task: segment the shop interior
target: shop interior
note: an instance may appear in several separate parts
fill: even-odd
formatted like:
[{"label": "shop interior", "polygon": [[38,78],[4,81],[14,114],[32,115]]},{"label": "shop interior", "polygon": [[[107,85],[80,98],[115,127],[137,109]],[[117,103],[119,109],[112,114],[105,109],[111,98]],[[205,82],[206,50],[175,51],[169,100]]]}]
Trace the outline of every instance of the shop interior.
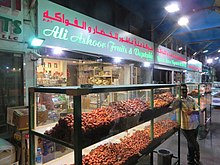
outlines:
[{"label": "shop interior", "polygon": [[151,83],[152,73],[151,74],[152,68],[151,66],[146,67],[142,64],[137,62],[120,59],[117,61],[118,59],[111,58],[89,54],[86,55],[82,54],[78,55],[77,59],[75,53],[68,52],[63,50],[63,56],[54,56],[54,52],[50,51],[51,50],[45,47],[41,53],[42,57],[37,60],[37,85],[48,86],[78,86],[82,84],[105,85],[115,85],[136,84]]}]

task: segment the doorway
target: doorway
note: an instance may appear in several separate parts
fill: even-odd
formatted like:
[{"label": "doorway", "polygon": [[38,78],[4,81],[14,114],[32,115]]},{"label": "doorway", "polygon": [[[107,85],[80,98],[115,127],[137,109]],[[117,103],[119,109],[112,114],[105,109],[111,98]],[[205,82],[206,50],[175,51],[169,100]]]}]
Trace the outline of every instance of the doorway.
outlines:
[{"label": "doorway", "polygon": [[22,54],[17,54],[5,52],[0,52],[0,103],[0,135],[7,132],[7,107],[11,107],[24,105],[24,93],[23,72],[23,59]]}]

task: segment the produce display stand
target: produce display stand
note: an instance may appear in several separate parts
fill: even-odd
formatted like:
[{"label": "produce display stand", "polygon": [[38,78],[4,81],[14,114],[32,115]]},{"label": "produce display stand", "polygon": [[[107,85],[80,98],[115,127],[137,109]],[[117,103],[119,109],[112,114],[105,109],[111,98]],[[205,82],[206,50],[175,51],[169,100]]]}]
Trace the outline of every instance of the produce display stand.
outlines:
[{"label": "produce display stand", "polygon": [[[176,97],[178,92],[180,98],[180,86],[172,84],[160,84],[156,85],[150,84],[141,84],[143,85],[113,86],[96,86],[88,88],[82,88],[78,86],[72,87],[37,87],[29,88],[29,114],[30,122],[29,126],[30,140],[30,164],[35,164],[35,155],[38,142],[40,138],[48,140],[53,143],[69,148],[71,152],[64,153],[61,157],[57,157],[45,163],[46,165],[66,164],[70,163],[71,164],[81,165],[85,156],[89,154],[98,147],[105,145],[118,144],[122,143],[123,139],[129,140],[135,132],[149,130],[149,144],[144,148],[140,150],[138,154],[132,156],[127,159],[125,164],[135,164],[144,155],[151,154],[151,164],[153,164],[153,150],[176,132],[178,132],[178,162],[180,165],[180,113],[178,113],[178,119],[175,126],[173,126],[174,121],[170,120],[173,110],[168,105],[161,107],[157,107],[158,102],[162,102],[155,99],[161,99],[160,93],[157,96],[155,91],[169,90]],[[112,132],[113,126],[108,130],[108,133],[102,137],[89,142],[84,141],[85,132],[82,128],[82,121],[85,121],[82,117],[82,96],[97,93],[114,93],[121,92],[126,91],[133,93],[128,97],[130,101],[139,97],[145,93],[149,104],[149,108],[135,114],[132,110],[131,114],[124,112],[128,115],[113,121],[114,126],[115,125],[119,126],[125,123],[120,129]],[[46,123],[39,125],[37,121],[38,101],[38,94],[40,93],[63,94],[73,99],[73,110],[72,112],[74,123],[73,127],[74,133],[70,132],[71,136],[71,142],[61,139],[53,137],[45,133],[47,131],[53,129],[58,122],[50,123]],[[96,136],[97,130],[93,129],[89,134]],[[106,126],[105,124],[104,130],[108,128],[112,124],[111,122]],[[158,127],[157,123],[162,123],[162,125]],[[158,133],[158,129],[162,129]],[[86,140],[92,140],[87,138]]]}]

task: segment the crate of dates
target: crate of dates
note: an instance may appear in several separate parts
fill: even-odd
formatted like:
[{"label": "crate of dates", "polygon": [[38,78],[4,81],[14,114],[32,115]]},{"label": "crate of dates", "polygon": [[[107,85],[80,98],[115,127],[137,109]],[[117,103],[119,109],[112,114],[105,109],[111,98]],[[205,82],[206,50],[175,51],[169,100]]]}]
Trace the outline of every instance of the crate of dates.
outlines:
[{"label": "crate of dates", "polygon": [[[93,110],[89,112],[83,112],[82,115],[82,137],[83,147],[85,147],[94,143],[108,136],[109,134],[110,129],[113,127],[114,123],[114,117],[111,112],[111,107],[101,107],[103,108],[98,108]],[[73,114],[68,114],[64,117],[60,118],[58,122],[52,129],[45,131],[45,134],[64,141],[69,143],[73,143],[74,125],[74,118]]]},{"label": "crate of dates", "polygon": [[141,116],[141,115],[148,107],[146,103],[140,99],[136,98],[137,99],[131,99],[123,101],[114,102],[110,103],[110,105],[113,109],[115,115],[116,113],[118,117],[119,116],[116,121],[114,127],[116,132],[119,131],[123,131],[139,124]]}]

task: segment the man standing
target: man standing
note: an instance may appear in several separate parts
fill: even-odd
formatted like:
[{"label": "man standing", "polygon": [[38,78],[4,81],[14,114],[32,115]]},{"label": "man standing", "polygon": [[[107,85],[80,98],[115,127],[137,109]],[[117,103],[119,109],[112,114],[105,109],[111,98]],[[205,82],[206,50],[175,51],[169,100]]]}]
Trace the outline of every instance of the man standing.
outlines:
[{"label": "man standing", "polygon": [[171,106],[173,109],[177,109],[181,106],[182,106],[181,117],[181,129],[187,141],[188,149],[187,159],[188,161],[188,165],[199,165],[200,163],[200,154],[199,145],[197,140],[199,124],[199,118],[198,120],[199,113],[199,109],[198,105],[194,99],[190,96],[187,95],[187,87],[184,83],[183,85],[181,85],[181,105],[179,99],[176,99]]}]

